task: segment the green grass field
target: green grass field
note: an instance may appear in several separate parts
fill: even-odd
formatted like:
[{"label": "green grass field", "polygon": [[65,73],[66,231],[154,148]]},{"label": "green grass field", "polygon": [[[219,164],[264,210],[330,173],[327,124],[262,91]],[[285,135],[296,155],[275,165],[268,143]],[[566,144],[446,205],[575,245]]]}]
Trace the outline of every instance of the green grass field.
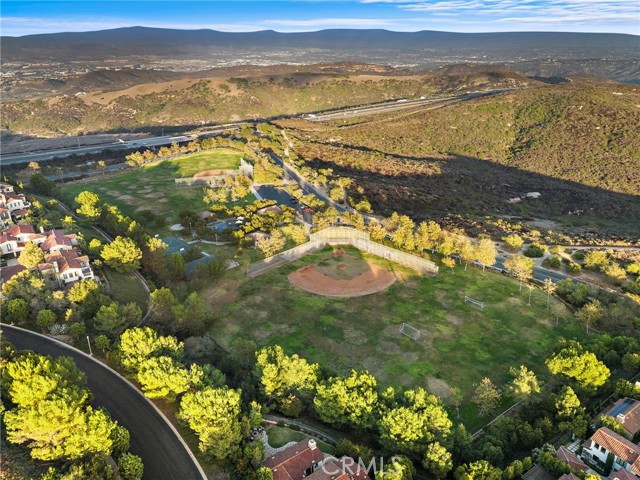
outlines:
[{"label": "green grass field", "polygon": [[298,431],[287,428],[276,426],[274,426],[267,429],[269,445],[274,448],[278,448],[283,446],[290,442],[296,442],[303,440],[314,438],[316,441],[318,446],[324,453],[331,454],[335,454],[335,448],[323,441]]},{"label": "green grass field", "polygon": [[[552,299],[552,306],[560,309],[562,319],[556,326],[556,319],[546,308],[547,296],[537,288],[533,293],[531,306],[527,305],[529,292],[525,288],[521,293],[515,280],[495,273],[457,266],[453,271],[443,267],[437,277],[420,277],[399,266],[365,254],[366,260],[393,269],[402,278],[385,291],[367,296],[341,299],[318,296],[292,287],[287,278],[288,273],[304,266],[331,258],[331,251],[324,250],[251,280],[238,277],[208,296],[218,315],[212,327],[212,334],[226,346],[237,336],[253,338],[260,346],[280,343],[288,354],[297,353],[338,373],[347,373],[351,368],[366,369],[375,374],[381,384],[409,387],[422,386],[442,397],[448,397],[450,387],[460,387],[468,403],[475,383],[486,375],[499,385],[509,380],[508,367],[525,364],[545,378],[544,360],[561,337],[583,337],[583,329],[557,301]],[[399,329],[403,321],[421,330],[422,336],[416,341],[400,334]],[[463,301],[465,294],[486,302],[484,310]],[[464,418],[476,424],[475,409],[463,409]]]},{"label": "green grass field", "polygon": [[243,154],[233,149],[220,148],[220,149],[209,150],[146,166],[124,173],[106,177],[96,176],[84,181],[62,186],[63,193],[71,199],[84,190],[89,190],[99,194],[104,201],[116,205],[127,215],[135,216],[137,212],[148,210],[165,217],[167,226],[177,223],[177,212],[186,209],[191,209],[197,212],[207,209],[202,200],[203,194],[203,187],[175,187],[174,178],[192,177],[196,173],[212,169],[234,169],[238,167]]}]

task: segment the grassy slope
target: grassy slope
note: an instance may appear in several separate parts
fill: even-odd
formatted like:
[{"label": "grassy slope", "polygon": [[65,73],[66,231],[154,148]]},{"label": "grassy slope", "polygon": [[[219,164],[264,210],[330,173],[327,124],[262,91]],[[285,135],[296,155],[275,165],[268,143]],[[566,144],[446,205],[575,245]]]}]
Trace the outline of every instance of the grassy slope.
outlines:
[{"label": "grassy slope", "polygon": [[[290,442],[294,441],[295,442],[312,438],[304,433],[286,428],[274,426],[267,429],[269,445],[274,448],[278,448],[283,446]],[[318,446],[324,453],[333,454],[335,451],[334,447],[320,440],[316,439]]]},{"label": "grassy slope", "polygon": [[[458,267],[452,272],[447,269],[435,277],[415,277],[403,268],[372,256],[367,259],[395,269],[406,278],[384,292],[364,297],[344,299],[322,297],[292,288],[287,279],[288,273],[304,265],[321,260],[328,253],[320,252],[262,276],[221,287],[219,296],[210,297],[211,303],[216,305],[217,320],[211,329],[216,338],[227,345],[237,336],[251,337],[260,345],[281,344],[288,353],[298,353],[339,373],[346,373],[352,368],[367,368],[385,385],[423,386],[445,397],[450,386],[460,387],[468,400],[474,384],[486,375],[499,383],[506,381],[508,368],[524,363],[545,377],[544,359],[560,337],[583,337],[582,328],[572,319],[563,320],[558,327],[546,308],[546,296],[536,289],[531,306],[527,305],[528,292],[519,292],[517,283],[511,279],[492,273]],[[417,342],[399,334],[399,325],[404,322],[422,330],[422,336]],[[484,311],[463,301],[465,294],[484,300],[487,304]],[[476,413],[470,408],[467,419],[473,419]],[[238,289],[238,296],[233,295],[233,289]]]},{"label": "grassy slope", "polygon": [[215,169],[237,168],[242,153],[229,149],[214,149],[147,166],[125,173],[104,178],[94,177],[89,180],[63,186],[63,192],[72,198],[84,190],[90,190],[98,193],[103,200],[117,206],[127,215],[135,215],[135,211],[150,210],[157,214],[166,214],[168,225],[177,222],[177,215],[180,210],[189,209],[200,211],[206,208],[202,200],[202,187],[176,188],[174,178],[189,177],[204,170]]}]

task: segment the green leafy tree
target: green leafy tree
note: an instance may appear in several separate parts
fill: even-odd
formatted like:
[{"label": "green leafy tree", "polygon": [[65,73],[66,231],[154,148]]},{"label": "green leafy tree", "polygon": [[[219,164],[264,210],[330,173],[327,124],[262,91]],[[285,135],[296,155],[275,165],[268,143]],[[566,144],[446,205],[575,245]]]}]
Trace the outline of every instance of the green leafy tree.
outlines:
[{"label": "green leafy tree", "polygon": [[591,250],[585,255],[584,260],[584,266],[589,269],[593,269],[598,270],[602,269],[609,263],[608,254],[606,251],[600,250]]},{"label": "green leafy tree", "polygon": [[140,321],[141,317],[141,309],[136,303],[132,302],[123,305],[113,302],[111,304],[100,307],[94,319],[94,325],[97,330],[108,333],[114,337],[119,336],[125,329],[134,325]]},{"label": "green leafy tree", "polygon": [[462,465],[457,468],[454,475],[456,480],[500,480],[502,473],[497,467],[495,467],[485,460],[478,461]]},{"label": "green leafy tree", "polygon": [[496,262],[498,252],[492,240],[488,238],[483,238],[479,240],[478,244],[475,249],[475,260],[482,264],[483,270],[484,272],[485,267],[494,265]]},{"label": "green leafy tree", "polygon": [[497,388],[489,378],[485,376],[475,387],[474,396],[472,401],[478,406],[480,415],[484,416],[487,415],[496,409],[501,399],[501,395]]},{"label": "green leafy tree", "polygon": [[46,330],[50,327],[56,322],[57,318],[56,314],[52,310],[46,309],[38,311],[36,323],[44,330]]},{"label": "green leafy tree", "polygon": [[520,284],[520,292],[522,289],[523,282],[531,278],[533,274],[534,262],[529,258],[517,255],[512,255],[505,260],[504,264],[506,269],[508,269],[513,276],[519,280]]},{"label": "green leafy tree", "polygon": [[261,251],[265,258],[271,257],[283,249],[286,243],[286,238],[280,230],[273,230],[269,236],[258,240],[256,247]]},{"label": "green leafy tree", "polygon": [[640,370],[640,354],[636,353],[626,353],[622,358],[622,364],[624,369],[630,371],[635,371]]},{"label": "green leafy tree", "polygon": [[239,448],[242,437],[240,418],[241,408],[241,401],[240,392],[225,387],[219,389],[208,387],[200,391],[186,393],[182,398],[177,416],[182,421],[186,423],[196,434],[199,440],[199,450],[217,459],[224,459],[235,453]]},{"label": "green leafy tree", "polygon": [[100,334],[94,338],[94,343],[95,347],[103,352],[103,353],[110,349],[110,342],[109,338],[105,335],[104,334]]},{"label": "green leafy tree", "polygon": [[87,298],[90,295],[94,292],[98,292],[100,289],[100,287],[96,281],[92,280],[82,280],[73,284],[67,293],[67,300],[77,305],[83,303]]},{"label": "green leafy tree", "polygon": [[26,242],[24,249],[20,254],[18,258],[18,262],[23,266],[28,269],[35,268],[39,264],[44,262],[44,253],[42,249],[38,246],[31,242]]},{"label": "green leafy tree", "polygon": [[589,392],[594,392],[607,381],[610,375],[610,371],[605,364],[598,360],[595,354],[587,351],[577,342],[571,341],[560,351],[547,360],[546,364],[550,372],[555,375],[563,375],[567,377],[575,379],[580,387]]},{"label": "green leafy tree", "polygon": [[88,220],[95,222],[100,216],[102,212],[102,207],[100,199],[98,195],[89,191],[82,191],[75,199],[76,204],[78,208],[77,208],[76,212]]},{"label": "green leafy tree", "polygon": [[380,441],[387,449],[419,458],[427,446],[432,442],[446,438],[450,432],[452,424],[446,411],[437,397],[429,394],[423,388],[405,391],[397,407],[389,408],[382,416],[379,422]]},{"label": "green leafy tree", "polygon": [[565,386],[558,395],[553,396],[554,403],[556,410],[556,417],[558,421],[558,426],[559,430],[564,432],[568,431],[578,436],[582,436],[586,435],[588,424],[588,419],[586,416],[585,409],[582,407],[579,399],[571,387]]},{"label": "green leafy tree", "polygon": [[267,467],[259,467],[256,473],[256,479],[259,480],[273,480],[273,473],[271,469]]},{"label": "green leafy tree", "polygon": [[575,315],[576,319],[585,325],[587,333],[589,332],[589,327],[594,325],[598,323],[604,316],[604,308],[599,300],[596,299],[583,306]]},{"label": "green leafy tree", "polygon": [[184,257],[179,253],[174,253],[168,257],[167,262],[167,271],[170,278],[176,281],[185,280],[187,271],[186,264]]},{"label": "green leafy tree", "polygon": [[181,359],[183,354],[184,344],[171,336],[162,336],[149,327],[142,328],[134,328],[124,331],[120,337],[120,359],[124,368],[130,371],[137,371],[144,360],[152,356],[164,356],[168,355],[177,359]]},{"label": "green leafy tree", "polygon": [[117,464],[119,473],[124,480],[138,480],[142,478],[144,470],[144,466],[142,460],[139,456],[130,453],[126,453],[119,458]]},{"label": "green leafy tree", "polygon": [[154,290],[151,294],[152,305],[151,307],[156,317],[160,319],[161,321],[166,320],[172,317],[171,307],[176,304],[176,299],[171,290],[167,288],[162,288]]},{"label": "green leafy tree", "polygon": [[203,378],[203,373],[202,368],[195,364],[188,370],[172,358],[167,356],[147,358],[140,364],[136,378],[140,384],[142,390],[148,398],[167,398],[171,401],[178,395],[187,391],[191,385],[198,384]]},{"label": "green leafy tree", "polygon": [[277,402],[291,394],[305,398],[309,398],[315,389],[318,380],[319,368],[318,364],[311,364],[297,355],[287,356],[281,347],[276,345],[272,347],[265,347],[256,353],[256,374],[260,381],[262,392],[269,398],[273,399]]},{"label": "green leafy tree", "polygon": [[378,480],[412,480],[416,472],[415,466],[413,464],[410,459],[402,455],[394,455],[390,460],[390,461],[385,464],[383,469],[376,472],[375,479]]},{"label": "green leafy tree", "polygon": [[129,272],[140,268],[140,261],[142,257],[142,252],[130,238],[118,236],[111,243],[104,246],[101,255],[106,264],[119,272]]},{"label": "green leafy tree", "polygon": [[20,298],[15,298],[8,301],[7,308],[7,312],[9,317],[13,320],[17,322],[24,322],[29,316],[30,312],[28,303],[24,299]]},{"label": "green leafy tree", "polygon": [[428,249],[433,250],[435,249],[439,242],[442,232],[440,225],[432,221],[427,222],[421,222],[418,226],[415,235],[415,241],[416,249],[420,252]]},{"label": "green leafy tree", "polygon": [[334,377],[323,384],[318,385],[317,392],[313,402],[315,410],[323,421],[334,425],[341,426],[347,425],[355,428],[366,429],[372,427],[375,421],[376,410],[378,406],[377,383],[376,379],[366,371],[360,372],[353,370],[348,378]]},{"label": "green leafy tree", "polygon": [[72,324],[71,324],[69,328],[69,333],[73,338],[77,340],[86,333],[86,328],[84,323],[80,322],[76,322]]},{"label": "green leafy tree", "polygon": [[540,393],[540,387],[535,373],[530,370],[522,364],[518,369],[511,367],[510,374],[514,377],[508,388],[511,394],[518,400],[523,400],[528,398],[534,394]]},{"label": "green leafy tree", "polygon": [[422,463],[422,464],[426,471],[434,477],[439,479],[446,478],[446,477],[453,467],[452,455],[448,452],[446,448],[437,442],[429,444],[426,450]]},{"label": "green leafy tree", "polygon": [[465,237],[461,237],[458,242],[458,250],[460,259],[465,265],[465,271],[467,270],[468,264],[473,262],[476,257],[476,249],[475,245],[471,241],[471,240]]},{"label": "green leafy tree", "polygon": [[128,430],[124,427],[120,425],[116,424],[111,432],[110,437],[112,444],[112,449],[111,454],[114,458],[118,458],[124,454],[129,450],[130,446],[130,434]]}]

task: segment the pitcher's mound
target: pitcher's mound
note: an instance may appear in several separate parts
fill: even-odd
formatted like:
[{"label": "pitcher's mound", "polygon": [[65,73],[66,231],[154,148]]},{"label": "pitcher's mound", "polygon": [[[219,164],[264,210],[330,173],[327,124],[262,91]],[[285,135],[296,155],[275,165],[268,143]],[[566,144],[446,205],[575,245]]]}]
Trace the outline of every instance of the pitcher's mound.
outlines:
[{"label": "pitcher's mound", "polygon": [[326,296],[339,297],[349,297],[362,296],[375,293],[386,289],[396,281],[395,274],[385,269],[373,264],[368,264],[367,270],[349,279],[341,278],[335,278],[324,273],[315,265],[310,265],[289,274],[288,278],[291,284],[297,287],[315,294]]}]

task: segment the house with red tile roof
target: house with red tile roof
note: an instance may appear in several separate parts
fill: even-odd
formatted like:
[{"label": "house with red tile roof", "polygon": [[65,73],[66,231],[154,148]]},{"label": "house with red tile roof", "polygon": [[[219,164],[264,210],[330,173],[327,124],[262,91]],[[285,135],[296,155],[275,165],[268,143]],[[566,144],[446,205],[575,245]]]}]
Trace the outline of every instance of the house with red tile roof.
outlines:
[{"label": "house with red tile roof", "polygon": [[581,455],[583,460],[594,463],[599,466],[603,466],[606,462],[607,458],[610,453],[614,455],[613,470],[625,469],[636,476],[640,476],[640,446],[634,444],[625,438],[605,427],[601,427],[587,440],[582,445],[583,449]]},{"label": "house with red tile roof", "polygon": [[562,445],[556,452],[556,457],[561,460],[568,464],[572,470],[577,471],[586,471],[590,468],[572,452]]},{"label": "house with red tile roof", "polygon": [[57,278],[61,286],[67,284],[77,281],[83,280],[94,279],[95,277],[90,265],[89,257],[76,250],[57,250],[52,253],[45,255],[45,261],[37,266],[38,270],[44,275],[51,275]]},{"label": "house with red tile roof", "polygon": [[17,224],[0,231],[0,256],[10,256],[17,257],[24,248],[27,242],[32,242],[36,244],[43,243],[46,237],[44,235],[36,233],[32,225],[24,224]]},{"label": "house with red tile roof", "polygon": [[4,267],[0,267],[0,285],[10,280],[16,275],[21,272],[27,269],[23,266],[19,264],[17,265],[13,265]]},{"label": "house with red tile roof", "polygon": [[0,193],[6,194],[9,193],[14,193],[14,186],[8,183],[4,182],[0,182]]},{"label": "house with red tile roof", "polygon": [[40,245],[41,249],[46,252],[51,253],[58,250],[72,250],[78,243],[76,234],[66,234],[64,230],[56,229],[45,233],[46,239]]},{"label": "house with red tile roof", "polygon": [[324,454],[317,446],[315,440],[303,440],[288,448],[277,453],[267,458],[262,462],[262,466],[271,469],[274,480],[301,480],[314,472],[324,460]]},{"label": "house with red tile roof", "polygon": [[616,420],[621,425],[625,432],[623,436],[632,441],[640,436],[640,401],[626,397],[620,399],[600,413],[597,417],[606,416],[610,416]]}]

